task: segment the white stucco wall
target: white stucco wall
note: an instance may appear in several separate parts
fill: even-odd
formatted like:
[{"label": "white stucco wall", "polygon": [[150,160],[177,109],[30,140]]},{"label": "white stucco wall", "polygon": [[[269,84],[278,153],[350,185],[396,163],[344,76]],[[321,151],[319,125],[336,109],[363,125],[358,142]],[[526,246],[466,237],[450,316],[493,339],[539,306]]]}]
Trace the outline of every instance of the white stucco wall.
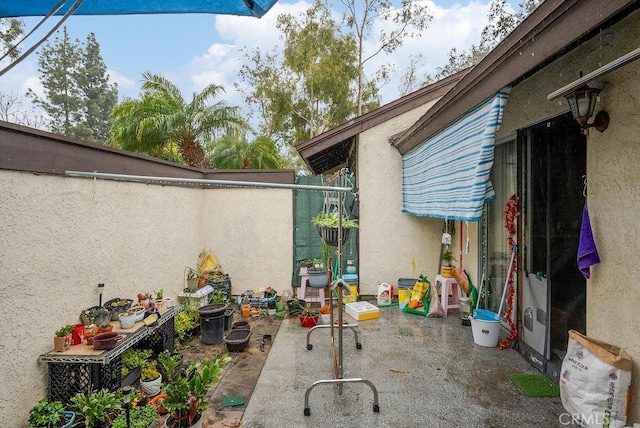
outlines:
[{"label": "white stucco wall", "polygon": [[261,189],[199,189],[41,175],[0,170],[0,297],[6,304],[0,315],[0,323],[4,328],[0,348],[0,418],[6,426],[26,427],[29,409],[46,395],[46,366],[38,363],[38,356],[51,350],[54,331],[65,325],[76,323],[81,310],[98,303],[97,283],[106,283],[102,301],[117,297],[135,298],[138,292],[153,292],[163,289],[167,296],[176,295],[183,289],[184,266],[195,266],[199,252],[204,248],[211,248],[232,280],[233,294],[256,287],[270,285],[279,290],[289,287],[292,264],[292,191]]},{"label": "white stucco wall", "polygon": [[587,150],[588,194],[590,217],[595,239],[601,260],[600,264],[591,269],[591,278],[587,283],[587,335],[624,347],[634,360],[632,413],[632,422],[640,422],[640,335],[637,330],[640,323],[640,289],[638,282],[640,271],[638,260],[640,253],[640,167],[640,114],[640,85],[640,62],[637,61],[605,77],[605,86],[601,94],[602,106],[610,115],[611,121],[608,129],[603,134],[591,129]]},{"label": "white stucco wall", "polygon": [[[406,129],[431,107],[431,102],[366,131],[358,136],[357,178],[360,191],[359,276],[360,294],[371,295],[376,293],[378,281],[396,284],[399,278],[414,278],[421,274],[425,274],[434,282],[439,264],[440,244],[443,231],[443,220],[439,219],[415,217],[401,212],[402,190],[402,157],[395,148],[388,143],[389,137]],[[469,254],[469,260],[465,254],[464,265],[471,268],[474,276],[476,269],[476,257]],[[457,259],[458,237],[458,230],[454,238],[455,244],[453,248]],[[477,227],[473,224],[470,229],[475,243]]]},{"label": "white stucco wall", "polygon": [[[591,277],[587,282],[587,335],[624,348],[634,360],[631,412],[627,425],[640,422],[640,367],[640,335],[636,332],[640,321],[640,295],[636,281],[640,276],[640,268],[636,260],[640,250],[640,227],[638,213],[640,209],[640,167],[640,113],[640,61],[635,61],[590,83],[603,88],[595,111],[606,110],[611,119],[608,129],[603,133],[591,128],[587,141],[587,170],[590,219],[601,262],[591,269]],[[553,101],[545,100],[548,94],[578,78],[581,72],[586,74],[635,49],[640,38],[640,13],[635,12],[626,19],[543,69],[512,89],[506,108],[500,134],[506,135],[570,110],[564,97]]]}]

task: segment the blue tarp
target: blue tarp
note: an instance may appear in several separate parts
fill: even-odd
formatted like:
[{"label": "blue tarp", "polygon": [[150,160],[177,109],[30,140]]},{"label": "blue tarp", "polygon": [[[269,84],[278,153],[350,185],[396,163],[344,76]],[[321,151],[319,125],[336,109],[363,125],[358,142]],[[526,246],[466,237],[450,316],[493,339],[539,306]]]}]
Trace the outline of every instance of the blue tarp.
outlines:
[{"label": "blue tarp", "polygon": [[[109,15],[187,13],[207,13],[262,17],[278,0],[128,0],[84,0],[72,15]],[[0,0],[0,18],[12,17],[43,16],[48,14],[60,4],[60,0]],[[75,2],[68,0],[56,13],[56,15],[65,15]]]},{"label": "blue tarp", "polygon": [[403,155],[402,190],[402,211],[413,215],[440,218],[451,220],[479,221],[484,203],[496,198],[490,179],[490,173],[493,162],[495,135],[501,123],[503,110],[508,98],[508,89],[505,89],[472,110],[420,145]]}]

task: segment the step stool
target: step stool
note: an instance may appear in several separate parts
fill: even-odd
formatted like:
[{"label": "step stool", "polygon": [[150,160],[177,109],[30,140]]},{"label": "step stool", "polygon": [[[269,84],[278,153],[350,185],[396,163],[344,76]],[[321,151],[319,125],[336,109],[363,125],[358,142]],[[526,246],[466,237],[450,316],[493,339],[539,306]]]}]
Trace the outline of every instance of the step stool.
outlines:
[{"label": "step stool", "polygon": [[[447,315],[448,308],[459,308],[459,294],[458,285],[456,279],[451,277],[451,278],[440,276],[442,275],[437,275],[436,277],[434,286],[438,289],[438,285],[440,284],[441,292],[441,304],[445,315]],[[449,289],[451,289],[451,303],[449,303]]]},{"label": "step stool", "polygon": [[322,305],[326,304],[325,303],[325,299],[324,288],[319,288],[307,287],[308,279],[308,275],[300,275],[301,281],[299,295],[299,299],[304,300],[307,302],[318,302]]}]

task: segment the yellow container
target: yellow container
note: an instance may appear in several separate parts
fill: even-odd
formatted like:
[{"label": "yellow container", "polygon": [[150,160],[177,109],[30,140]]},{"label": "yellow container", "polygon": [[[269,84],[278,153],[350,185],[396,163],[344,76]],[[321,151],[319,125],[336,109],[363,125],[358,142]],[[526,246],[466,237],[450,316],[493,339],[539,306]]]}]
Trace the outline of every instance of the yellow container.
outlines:
[{"label": "yellow container", "polygon": [[358,299],[358,285],[352,285],[350,284],[348,285],[351,291],[351,295],[344,295],[343,298],[343,304],[352,303],[357,301]]},{"label": "yellow container", "polygon": [[398,305],[402,305],[411,299],[411,289],[398,289]]}]

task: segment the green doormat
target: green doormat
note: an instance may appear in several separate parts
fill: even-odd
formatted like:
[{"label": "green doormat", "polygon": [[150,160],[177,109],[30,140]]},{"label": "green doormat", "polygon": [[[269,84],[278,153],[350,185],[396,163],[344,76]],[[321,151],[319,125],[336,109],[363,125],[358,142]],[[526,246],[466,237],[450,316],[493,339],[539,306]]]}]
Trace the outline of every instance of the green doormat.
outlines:
[{"label": "green doormat", "polygon": [[556,384],[543,374],[507,374],[508,378],[522,391],[525,396],[530,397],[560,397],[560,392],[559,388]]},{"label": "green doormat", "polygon": [[236,396],[227,396],[223,398],[222,403],[223,407],[233,407],[237,406],[242,405],[244,404],[244,400],[242,396]]}]

